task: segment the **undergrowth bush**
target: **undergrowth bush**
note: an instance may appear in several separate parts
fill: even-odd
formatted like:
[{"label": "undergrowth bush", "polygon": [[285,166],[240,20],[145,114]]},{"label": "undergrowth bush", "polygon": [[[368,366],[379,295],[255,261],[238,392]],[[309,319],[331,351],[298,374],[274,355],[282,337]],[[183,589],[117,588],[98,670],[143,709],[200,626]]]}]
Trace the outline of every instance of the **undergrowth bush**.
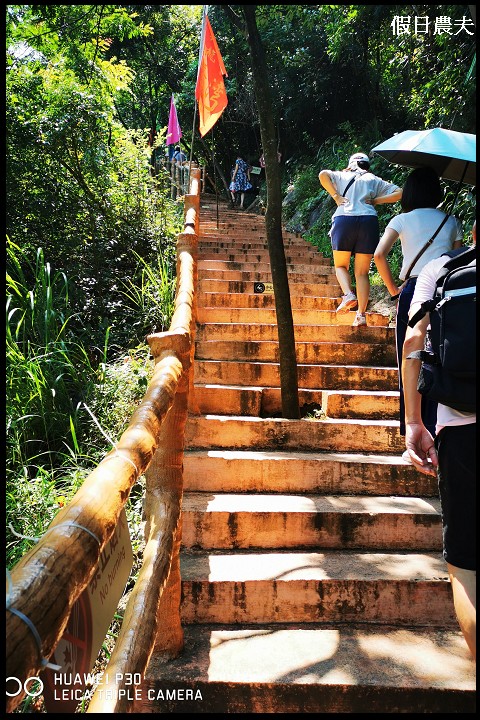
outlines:
[{"label": "undergrowth bush", "polygon": [[[135,408],[144,396],[153,368],[148,346],[144,341],[129,349],[113,352],[109,346],[110,332],[107,327],[102,347],[92,348],[89,334],[77,335],[73,332],[70,284],[64,273],[54,270],[45,258],[43,249],[38,249],[34,258],[7,238],[7,342],[6,355],[7,415],[6,464],[7,567],[14,565],[31,546],[34,538],[41,536],[60,508],[70,500],[86,477],[108,451],[125,429]],[[154,266],[139,261],[138,276],[142,283],[137,287],[130,281],[130,316],[134,318],[134,328],[129,330],[129,337],[135,337],[135,331],[150,332],[166,329],[170,325],[175,288],[172,263],[159,256]]]}]

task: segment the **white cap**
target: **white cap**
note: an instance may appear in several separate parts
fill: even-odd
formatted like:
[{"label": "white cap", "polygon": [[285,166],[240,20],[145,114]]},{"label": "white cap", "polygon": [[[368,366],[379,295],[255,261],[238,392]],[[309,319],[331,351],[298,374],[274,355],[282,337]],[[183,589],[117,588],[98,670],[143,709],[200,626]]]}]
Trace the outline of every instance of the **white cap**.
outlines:
[{"label": "white cap", "polygon": [[348,168],[354,170],[358,169],[357,163],[362,161],[365,162],[370,163],[369,157],[364,153],[359,152],[352,155],[349,160],[348,164]]}]

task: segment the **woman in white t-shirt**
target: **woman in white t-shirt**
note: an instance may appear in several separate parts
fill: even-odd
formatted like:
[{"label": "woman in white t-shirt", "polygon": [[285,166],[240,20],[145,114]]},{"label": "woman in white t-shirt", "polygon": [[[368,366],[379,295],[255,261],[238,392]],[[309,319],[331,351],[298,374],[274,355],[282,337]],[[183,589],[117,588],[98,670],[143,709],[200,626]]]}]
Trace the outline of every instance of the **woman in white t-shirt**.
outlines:
[{"label": "woman in white t-shirt", "polygon": [[[403,212],[390,220],[381,238],[374,255],[374,259],[379,272],[391,296],[398,297],[396,320],[396,344],[400,397],[400,433],[405,436],[405,421],[403,388],[401,374],[402,351],[408,320],[408,314],[418,274],[428,262],[451,250],[461,246],[463,236],[461,224],[453,215],[448,218],[431,244],[414,265],[408,279],[404,281],[405,276],[412,262],[446,217],[446,213],[438,207],[445,196],[437,174],[431,167],[421,167],[412,171],[404,185],[401,202]],[[400,239],[403,259],[400,275],[401,285],[397,285],[394,280],[387,257],[397,239]],[[437,409],[436,403],[422,397],[422,418],[430,433],[435,437],[435,429]]]}]

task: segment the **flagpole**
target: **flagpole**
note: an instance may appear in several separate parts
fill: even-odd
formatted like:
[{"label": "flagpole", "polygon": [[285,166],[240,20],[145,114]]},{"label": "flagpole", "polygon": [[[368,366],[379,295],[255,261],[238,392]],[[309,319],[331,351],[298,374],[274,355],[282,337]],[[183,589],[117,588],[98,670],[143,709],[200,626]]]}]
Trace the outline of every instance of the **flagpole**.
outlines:
[{"label": "flagpole", "polygon": [[216,170],[215,153],[215,149],[214,132],[212,127],[212,156],[214,171],[214,180],[216,199],[216,224],[217,230],[219,227],[219,206],[218,191],[216,179]]},{"label": "flagpole", "polygon": [[[203,47],[203,43],[205,31],[205,18],[207,14],[208,10],[208,6],[204,5],[202,11],[202,22],[200,39],[199,52],[199,56],[197,72],[197,84],[200,70],[200,63],[202,55]],[[193,151],[195,131],[195,127],[197,111],[197,102],[195,99],[194,108],[194,113],[192,131],[192,139],[190,155],[189,166],[189,178],[191,178],[191,169],[193,157]]]},{"label": "flagpole", "polygon": [[[192,131],[192,138],[190,155],[189,166],[189,182],[190,184],[191,175],[191,171],[193,155],[194,138],[195,134],[196,115],[197,113],[197,103],[195,99],[194,108],[194,113]],[[190,187],[189,190],[190,192]]]}]

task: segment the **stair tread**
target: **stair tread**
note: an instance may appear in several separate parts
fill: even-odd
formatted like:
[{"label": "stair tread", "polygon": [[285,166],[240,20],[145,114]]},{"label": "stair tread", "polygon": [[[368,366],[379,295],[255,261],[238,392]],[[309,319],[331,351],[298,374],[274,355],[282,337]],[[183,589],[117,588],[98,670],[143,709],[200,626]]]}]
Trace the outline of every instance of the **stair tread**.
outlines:
[{"label": "stair tread", "polygon": [[[269,366],[273,365],[279,367],[280,363],[275,361],[253,360],[234,358],[230,360],[222,359],[205,359],[197,358],[198,361],[202,363],[209,364],[219,363],[232,365],[237,364],[242,364],[252,366]],[[366,365],[361,365],[357,363],[352,363],[343,367],[353,370],[356,369],[363,370],[367,369],[383,371],[389,370],[393,370],[397,371],[397,368],[392,366],[384,366],[372,364]],[[340,366],[329,363],[297,363],[297,368],[333,368],[338,370]]]},{"label": "stair tread", "polygon": [[356,514],[367,513],[373,514],[386,513],[423,514],[438,515],[441,509],[438,498],[429,498],[394,496],[364,496],[272,493],[267,492],[254,494],[197,492],[184,492],[182,504],[183,511],[224,512],[273,513],[308,513],[331,512],[348,514],[352,513]]},{"label": "stair tread", "polygon": [[[369,390],[355,390],[349,389],[341,390],[316,388],[318,389],[308,388],[298,388],[303,393],[323,392],[334,395],[343,395],[363,397],[364,396],[385,397],[399,397],[399,390],[385,390],[381,391]],[[280,388],[273,386],[255,386],[228,384],[219,384],[195,382],[195,387],[200,388],[205,388],[219,390],[258,391],[274,391],[279,392]]]},{"label": "stair tread", "polygon": [[340,419],[327,417],[313,420],[303,419],[291,419],[274,417],[268,418],[264,418],[253,416],[206,414],[201,416],[191,415],[190,419],[194,421],[210,420],[225,423],[231,421],[244,424],[259,423],[264,423],[267,428],[270,425],[276,425],[280,426],[285,425],[293,426],[300,423],[302,428],[306,422],[328,425],[355,425],[399,428],[399,421],[391,419],[358,419],[342,418]]},{"label": "stair tread", "polygon": [[333,624],[329,626],[281,627],[275,626],[218,627],[214,625],[185,626],[185,649],[181,657],[165,663],[153,656],[146,679],[161,677],[161,683],[197,681],[208,678],[209,683],[312,685],[369,686],[400,688],[427,688],[475,690],[475,667],[468,655],[461,633],[457,630],[436,628],[380,626],[364,624],[350,625]]},{"label": "stair tread", "polygon": [[448,582],[447,568],[441,552],[434,551],[419,553],[408,551],[382,552],[374,551],[364,552],[352,550],[329,550],[322,552],[295,552],[290,549],[283,551],[249,551],[187,550],[183,549],[180,556],[182,577],[184,581],[219,583],[237,583],[257,581],[274,581],[278,584],[294,581],[306,581],[353,580],[370,581],[379,580],[418,583],[419,581]]},{"label": "stair tread", "polygon": [[204,449],[185,448],[185,455],[191,458],[200,457],[216,457],[234,460],[263,461],[267,459],[281,461],[290,460],[295,461],[302,460],[320,463],[327,461],[337,461],[384,465],[388,466],[395,465],[409,467],[399,454],[384,454],[353,452],[334,452],[317,450],[307,451],[256,450],[252,449],[248,450]]}]

